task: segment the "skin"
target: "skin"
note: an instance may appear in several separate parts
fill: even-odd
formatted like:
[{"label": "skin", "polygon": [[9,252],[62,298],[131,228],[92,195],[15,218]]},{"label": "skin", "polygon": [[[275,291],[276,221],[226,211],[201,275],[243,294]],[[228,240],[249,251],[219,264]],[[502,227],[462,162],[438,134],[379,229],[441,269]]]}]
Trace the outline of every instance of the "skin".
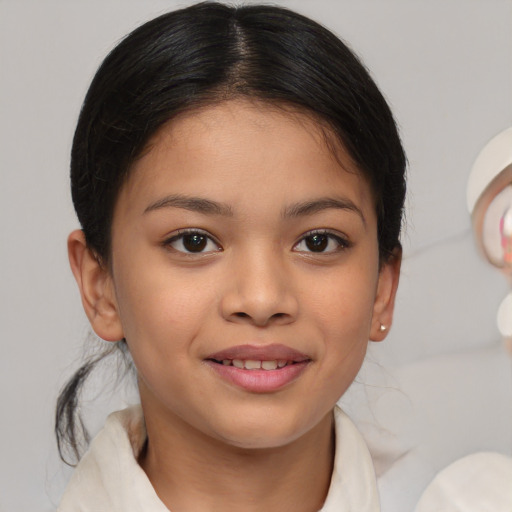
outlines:
[{"label": "skin", "polygon": [[[307,115],[246,100],[232,100],[183,115],[161,129],[135,164],[117,199],[112,226],[112,254],[110,266],[103,266],[86,246],[81,230],[71,233],[68,243],[71,265],[81,291],[83,304],[95,332],[104,340],[126,339],[138,371],[140,392],[148,433],[148,446],[139,461],[164,504],[173,511],[204,510],[271,510],[315,511],[322,507],[329,485],[333,459],[333,408],[361,368],[369,339],[380,342],[386,335],[379,326],[391,324],[400,266],[400,251],[384,265],[379,263],[376,212],[370,187],[341,146],[335,156],[325,143],[325,129]],[[296,379],[273,392],[253,392],[227,381],[213,370],[208,355],[238,345],[266,346],[279,343],[308,356],[304,369]],[[207,236],[203,252],[186,253],[182,232],[191,229]],[[321,252],[316,251],[313,242],[320,241]],[[192,197],[202,201],[183,201]]]}]

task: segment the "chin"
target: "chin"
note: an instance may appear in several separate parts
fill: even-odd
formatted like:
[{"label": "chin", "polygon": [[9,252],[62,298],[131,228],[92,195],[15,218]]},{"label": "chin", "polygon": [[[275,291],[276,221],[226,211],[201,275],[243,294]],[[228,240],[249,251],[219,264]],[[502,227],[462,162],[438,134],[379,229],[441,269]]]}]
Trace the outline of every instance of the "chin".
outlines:
[{"label": "chin", "polygon": [[276,416],[267,412],[262,417],[246,418],[237,418],[243,421],[232,421],[227,429],[217,430],[218,437],[221,441],[234,447],[246,450],[256,450],[273,449],[285,446],[297,440],[315,427],[322,420],[307,422],[303,416],[299,418],[287,418],[282,414]]},{"label": "chin", "polygon": [[299,435],[280,435],[272,433],[273,434],[263,433],[260,432],[252,436],[248,436],[226,437],[222,439],[225,443],[235,448],[248,451],[255,450],[267,450],[276,449],[288,445],[301,436]]}]

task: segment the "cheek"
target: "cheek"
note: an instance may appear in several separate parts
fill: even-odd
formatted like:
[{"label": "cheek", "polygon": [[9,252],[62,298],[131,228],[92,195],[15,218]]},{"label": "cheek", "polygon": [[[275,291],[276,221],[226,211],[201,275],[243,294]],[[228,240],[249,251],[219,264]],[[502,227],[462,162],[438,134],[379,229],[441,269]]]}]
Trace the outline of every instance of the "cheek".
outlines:
[{"label": "cheek", "polygon": [[134,359],[141,353],[146,358],[155,359],[171,355],[177,359],[189,348],[202,324],[206,322],[206,318],[214,309],[215,297],[210,287],[201,286],[187,278],[187,272],[171,272],[168,267],[149,263],[137,269],[135,265],[123,265],[120,261],[115,278],[117,278],[116,295],[123,330]]},{"label": "cheek", "polygon": [[312,303],[311,317],[323,339],[321,358],[324,374],[329,382],[325,388],[334,390],[334,395],[341,396],[357,374],[364,360],[370,334],[378,272],[370,270],[372,265],[353,266],[350,272],[341,271],[330,278],[328,286],[318,286],[314,293],[315,299]]},{"label": "cheek", "polygon": [[313,289],[314,297],[312,303],[315,310],[314,314],[318,321],[319,325],[323,326],[328,339],[344,338],[346,344],[351,340],[355,342],[363,338],[367,341],[369,336],[377,283],[377,271],[371,272],[368,265],[359,267],[352,267],[350,271],[343,269],[326,280],[327,284],[319,285]]}]

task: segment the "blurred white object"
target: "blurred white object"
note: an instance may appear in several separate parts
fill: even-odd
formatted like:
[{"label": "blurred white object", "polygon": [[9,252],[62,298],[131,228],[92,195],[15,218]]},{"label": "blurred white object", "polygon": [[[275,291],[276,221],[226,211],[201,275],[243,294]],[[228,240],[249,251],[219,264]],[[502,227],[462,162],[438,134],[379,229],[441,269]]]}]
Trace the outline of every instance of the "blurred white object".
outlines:
[{"label": "blurred white object", "polygon": [[510,512],[512,508],[512,458],[496,453],[476,453],[460,459],[447,467],[437,475],[421,497],[415,512]]},{"label": "blurred white object", "polygon": [[[504,272],[512,285],[512,126],[494,137],[479,154],[473,166],[469,179],[467,189],[467,203],[472,219],[476,240],[480,248],[490,263]],[[498,312],[498,327],[508,347],[512,350],[512,294],[509,294],[502,302]]]},{"label": "blurred white object", "polygon": [[494,180],[508,167],[512,165],[512,126],[491,139],[479,154],[473,166],[469,179],[467,187],[467,205],[470,212],[472,215],[478,201],[484,196],[486,191]]},{"label": "blurred white object", "polygon": [[507,349],[512,355],[512,291],[505,298],[500,305],[498,312],[497,320],[498,328],[504,340]]}]

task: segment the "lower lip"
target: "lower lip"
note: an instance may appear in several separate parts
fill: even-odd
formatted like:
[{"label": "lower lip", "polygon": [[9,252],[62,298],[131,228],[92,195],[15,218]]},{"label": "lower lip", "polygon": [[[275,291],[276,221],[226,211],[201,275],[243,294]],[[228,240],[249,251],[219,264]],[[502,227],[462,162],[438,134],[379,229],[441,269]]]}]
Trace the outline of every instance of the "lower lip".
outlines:
[{"label": "lower lip", "polygon": [[276,370],[250,370],[242,369],[232,366],[223,365],[212,361],[207,361],[207,364],[216,371],[218,375],[225,380],[247,391],[255,393],[269,393],[277,391],[286,386],[297,379],[306,368],[309,363],[308,361],[292,364]]}]

